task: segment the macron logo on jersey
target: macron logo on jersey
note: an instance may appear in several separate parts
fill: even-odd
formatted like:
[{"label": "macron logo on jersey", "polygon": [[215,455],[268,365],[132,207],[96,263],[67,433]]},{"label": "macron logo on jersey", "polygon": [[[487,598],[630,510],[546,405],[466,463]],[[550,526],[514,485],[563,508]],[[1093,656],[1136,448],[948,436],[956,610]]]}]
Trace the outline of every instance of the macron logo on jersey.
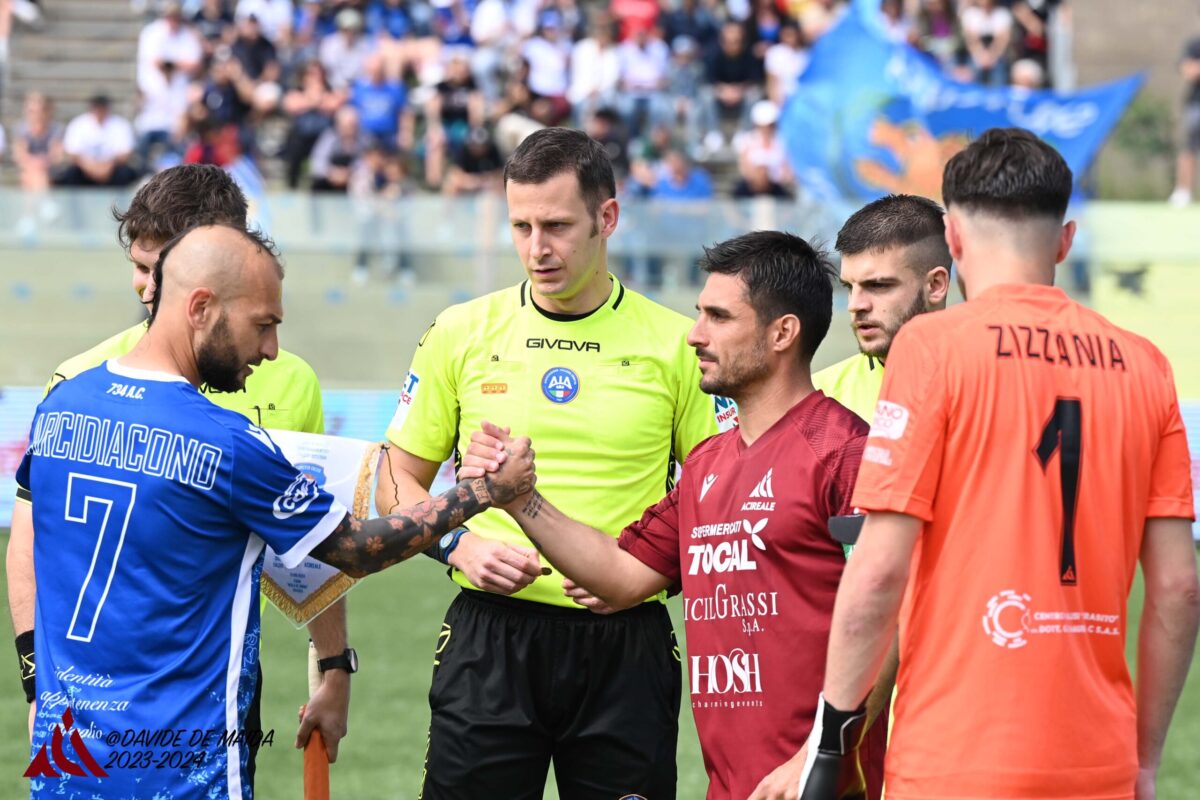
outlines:
[{"label": "macron logo on jersey", "polygon": [[703,480],[699,498],[702,503],[706,495],[716,481],[718,476],[715,474],[708,474]]},{"label": "macron logo on jersey", "polygon": [[275,454],[276,449],[272,441],[266,431],[255,425],[249,424],[245,432],[249,434],[261,443],[269,450]]}]

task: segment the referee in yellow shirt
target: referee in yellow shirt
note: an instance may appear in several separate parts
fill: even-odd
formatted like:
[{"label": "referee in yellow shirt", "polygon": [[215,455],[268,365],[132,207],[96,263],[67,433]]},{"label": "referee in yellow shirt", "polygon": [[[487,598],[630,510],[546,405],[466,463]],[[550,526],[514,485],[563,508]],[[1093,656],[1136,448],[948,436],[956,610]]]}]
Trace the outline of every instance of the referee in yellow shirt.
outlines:
[{"label": "referee in yellow shirt", "polygon": [[[159,172],[137,192],[126,211],[113,213],[119,224],[118,236],[132,265],[132,286],[143,304],[152,300],[151,278],[161,247],[179,233],[197,224],[222,223],[243,227],[247,226],[247,201],[228,173],[215,166],[183,165]],[[241,392],[225,393],[202,389],[213,403],[242,414],[259,426],[304,432],[324,433],[322,395],[316,374],[303,359],[280,348],[277,358],[257,366]],[[321,686],[308,702],[297,739],[306,742],[311,729],[320,727],[331,761],[336,759],[338,744],[346,731],[350,691],[349,676],[358,661],[347,653],[345,600],[330,607],[308,627],[324,671]],[[35,653],[32,646],[36,589],[33,570],[33,526],[30,504],[18,497],[14,510],[6,561],[9,600],[27,700],[33,702]],[[140,341],[148,326],[142,321],[58,365],[47,384],[47,393],[58,383],[111,359],[125,355]],[[262,686],[261,668],[245,729],[263,730],[260,718]],[[248,771],[253,781],[256,746],[252,747]]]},{"label": "referee in yellow shirt", "polygon": [[[607,243],[620,218],[611,164],[602,146],[580,131],[556,128],[534,132],[516,149],[505,167],[510,232],[529,279],[520,284],[441,312],[416,349],[387,438],[392,442],[377,494],[380,513],[424,499],[439,466],[485,419],[535,438],[540,489],[552,494],[567,514],[614,536],[667,493],[676,469],[695,445],[717,431],[713,399],[700,391],[698,359],[685,340],[692,321],[624,287],[607,269]],[[463,587],[444,619],[430,695],[431,720],[423,799],[541,798],[551,761],[563,800],[674,799],[681,680],[679,654],[666,609],[658,597],[611,616],[590,613],[600,602],[566,586],[560,573],[542,574],[536,551],[510,516],[496,510],[473,518],[470,532],[447,533],[434,555],[452,566],[452,578]]]},{"label": "referee in yellow shirt", "polygon": [[838,233],[835,248],[841,255],[840,281],[848,292],[848,310],[860,353],[813,374],[813,385],[868,422],[872,421],[883,378],[883,371],[890,345],[899,329],[916,315],[945,308],[950,282],[951,257],[945,239],[944,210],[931,199],[910,195],[889,195],[865,206],[850,217]]}]

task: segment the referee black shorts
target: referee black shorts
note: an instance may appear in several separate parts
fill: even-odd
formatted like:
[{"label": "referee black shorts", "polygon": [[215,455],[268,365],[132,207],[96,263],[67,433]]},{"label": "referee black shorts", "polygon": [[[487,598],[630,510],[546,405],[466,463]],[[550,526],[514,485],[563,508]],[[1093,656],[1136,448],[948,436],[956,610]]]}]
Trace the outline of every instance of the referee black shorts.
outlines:
[{"label": "referee black shorts", "polygon": [[679,652],[667,610],[660,602],[649,602],[611,616],[536,603],[465,589],[450,607],[438,640],[430,698],[431,721],[422,800],[541,800],[551,760],[562,800],[616,800],[627,797],[674,800],[676,788],[676,751],[681,688]]}]

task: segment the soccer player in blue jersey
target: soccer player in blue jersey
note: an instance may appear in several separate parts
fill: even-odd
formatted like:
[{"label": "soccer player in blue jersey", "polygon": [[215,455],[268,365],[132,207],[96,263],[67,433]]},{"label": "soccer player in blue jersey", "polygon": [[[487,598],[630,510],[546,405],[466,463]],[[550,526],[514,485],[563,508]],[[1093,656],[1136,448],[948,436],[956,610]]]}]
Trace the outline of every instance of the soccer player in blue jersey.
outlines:
[{"label": "soccer player in blue jersey", "polygon": [[17,480],[22,492],[35,498],[36,639],[40,704],[34,730],[31,798],[170,798],[174,800],[235,800],[253,797],[245,775],[249,738],[241,734],[257,671],[258,583],[266,543],[291,567],[310,555],[358,577],[385,568],[428,548],[437,536],[495,503],[508,502],[532,487],[532,454],[526,440],[515,445],[514,469],[486,480],[465,480],[440,496],[377,520],[361,521],[287,462],[264,431],[241,415],[214,406],[197,389],[202,383],[226,391],[238,390],[256,365],[278,353],[276,328],[282,320],[282,270],[267,241],[237,228],[218,225],[192,229],[163,248],[153,324],[134,350],[57,386],[39,406]]}]

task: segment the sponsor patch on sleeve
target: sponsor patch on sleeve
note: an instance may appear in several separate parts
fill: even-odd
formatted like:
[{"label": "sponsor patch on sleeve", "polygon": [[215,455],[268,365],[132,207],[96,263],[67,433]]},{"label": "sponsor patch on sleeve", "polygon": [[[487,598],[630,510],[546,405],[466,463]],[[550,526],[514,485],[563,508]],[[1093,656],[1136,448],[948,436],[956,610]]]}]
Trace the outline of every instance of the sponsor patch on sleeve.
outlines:
[{"label": "sponsor patch on sleeve", "polygon": [[900,439],[903,435],[908,423],[910,414],[908,409],[896,403],[880,399],[877,404],[872,424],[868,436],[896,440]]},{"label": "sponsor patch on sleeve", "polygon": [[886,466],[892,466],[892,454],[890,449],[883,447],[868,445],[864,450],[862,460]]},{"label": "sponsor patch on sleeve", "polygon": [[388,428],[399,430],[402,426],[415,399],[421,379],[418,374],[409,369],[399,399],[396,410]]}]

